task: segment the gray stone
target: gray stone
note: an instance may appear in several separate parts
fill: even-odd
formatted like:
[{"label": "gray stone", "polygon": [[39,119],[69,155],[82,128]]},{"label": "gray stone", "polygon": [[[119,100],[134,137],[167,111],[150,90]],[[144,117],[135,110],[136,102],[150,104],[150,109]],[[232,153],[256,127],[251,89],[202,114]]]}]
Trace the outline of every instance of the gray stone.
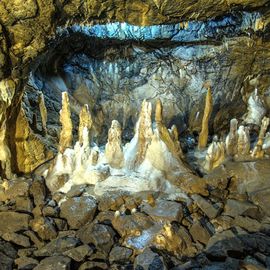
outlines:
[{"label": "gray stone", "polygon": [[69,225],[72,229],[78,229],[80,228],[88,222],[90,222],[93,220],[97,207],[96,202],[94,198],[90,196],[84,196],[80,197],[76,197],[70,198],[66,201],[62,203],[60,208],[61,210],[61,217],[66,219]]},{"label": "gray stone", "polygon": [[218,259],[218,260],[222,259],[226,259],[228,255],[233,255],[233,257],[237,256],[241,256],[243,253],[243,248],[242,243],[237,237],[231,230],[227,230],[220,233],[217,233],[210,238],[207,245],[206,250],[207,257],[211,259]]},{"label": "gray stone", "polygon": [[34,268],[34,270],[70,270],[70,267],[71,259],[67,257],[61,256],[52,256],[54,257],[49,257],[42,260],[39,265]]},{"label": "gray stone", "polygon": [[101,224],[97,224],[91,223],[93,224],[87,224],[80,229],[77,234],[79,238],[84,244],[88,244],[92,243],[93,244],[100,250],[106,253],[107,254],[109,253],[114,243],[114,239],[115,233],[113,229],[110,226]]},{"label": "gray stone", "polygon": [[0,234],[2,234],[8,232],[15,232],[23,230],[27,230],[29,227],[29,222],[31,217],[27,214],[14,212],[0,212]]},{"label": "gray stone", "polygon": [[75,261],[79,262],[83,261],[86,257],[86,256],[90,256],[93,252],[93,251],[89,246],[85,244],[86,245],[79,246],[75,248],[73,248],[63,253],[63,255],[67,256],[74,260]]},{"label": "gray stone", "polygon": [[245,201],[238,201],[230,199],[228,199],[225,205],[223,214],[226,215],[233,217],[236,217],[240,215],[244,216],[248,216],[253,218],[257,218],[261,215],[257,206],[249,202]]},{"label": "gray stone", "polygon": [[0,239],[0,269],[7,270],[13,270],[13,262],[17,255],[17,252],[15,248],[8,242],[6,242]]},{"label": "gray stone", "polygon": [[53,240],[43,247],[33,253],[37,257],[41,257],[50,256],[61,255],[66,251],[71,249],[75,247],[79,244],[80,241],[77,239],[73,237],[62,237]]},{"label": "gray stone", "polygon": [[107,264],[103,262],[88,261],[84,263],[79,267],[79,269],[77,270],[91,270],[102,269],[106,270],[104,269],[109,269],[108,265]]},{"label": "gray stone", "polygon": [[209,219],[213,219],[214,218],[219,214],[220,210],[219,208],[215,208],[212,204],[201,196],[197,194],[193,194],[195,195],[192,195],[192,199],[196,202],[199,207],[209,218]]},{"label": "gray stone", "polygon": [[151,216],[153,219],[158,220],[162,220],[171,222],[174,221],[180,222],[182,220],[183,216],[183,209],[181,204],[176,202],[163,200],[156,200],[154,205],[153,207],[147,203],[143,203],[140,210]]},{"label": "gray stone", "polygon": [[84,184],[82,185],[78,185],[72,186],[70,190],[68,191],[66,195],[68,198],[77,197],[81,196],[84,191],[86,187],[86,185]]},{"label": "gray stone", "polygon": [[151,252],[153,251],[149,248],[147,248],[143,251],[144,252],[140,254],[135,258],[134,265],[135,269],[142,270],[166,270],[167,268],[162,257],[160,257],[157,253]]},{"label": "gray stone", "polygon": [[109,258],[110,263],[116,262],[119,263],[124,263],[128,261],[132,255],[132,250],[128,248],[124,247],[113,247],[110,253]]}]

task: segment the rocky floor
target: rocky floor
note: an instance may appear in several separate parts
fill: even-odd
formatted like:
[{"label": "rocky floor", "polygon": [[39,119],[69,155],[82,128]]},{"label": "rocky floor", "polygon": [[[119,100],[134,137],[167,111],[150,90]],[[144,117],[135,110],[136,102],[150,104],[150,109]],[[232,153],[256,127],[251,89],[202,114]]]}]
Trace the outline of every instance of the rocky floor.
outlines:
[{"label": "rocky floor", "polygon": [[269,160],[253,162],[230,162],[215,170],[209,175],[201,180],[207,188],[209,195],[189,194],[187,199],[168,200],[163,194],[144,192],[133,195],[116,192],[97,198],[93,198],[93,186],[75,186],[66,194],[58,193],[50,194],[46,187],[42,178],[34,176],[18,178],[8,182],[3,180],[1,184],[0,195],[0,270],[19,269],[53,270],[60,269],[142,269],[147,270],[172,269],[176,270],[191,269],[270,269],[270,213],[269,209],[270,195],[270,175]]}]

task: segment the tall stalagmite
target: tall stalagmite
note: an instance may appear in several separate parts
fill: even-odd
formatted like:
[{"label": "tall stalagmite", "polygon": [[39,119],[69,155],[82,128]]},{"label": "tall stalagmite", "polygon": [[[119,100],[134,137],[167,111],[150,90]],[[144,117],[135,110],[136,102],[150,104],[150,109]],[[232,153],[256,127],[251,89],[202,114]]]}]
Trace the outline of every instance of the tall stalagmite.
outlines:
[{"label": "tall stalagmite", "polygon": [[62,95],[62,108],[60,112],[60,122],[62,127],[61,129],[59,141],[59,150],[62,154],[63,153],[65,149],[71,147],[72,145],[72,137],[73,139],[72,132],[73,126],[72,124],[70,108],[68,93],[67,92],[63,92]]},{"label": "tall stalagmite", "polygon": [[202,126],[201,131],[199,135],[198,148],[201,149],[205,148],[207,144],[209,130],[208,123],[209,125],[209,121],[213,107],[213,102],[211,90],[210,86],[209,85],[207,92],[205,103],[204,113],[202,122]]},{"label": "tall stalagmite", "polygon": [[90,140],[91,136],[91,130],[93,122],[89,108],[89,107],[86,103],[82,108],[80,112],[79,118],[80,120],[79,124],[79,128],[78,132],[79,140],[80,144],[83,144],[83,132],[84,128],[87,128],[89,133]]}]

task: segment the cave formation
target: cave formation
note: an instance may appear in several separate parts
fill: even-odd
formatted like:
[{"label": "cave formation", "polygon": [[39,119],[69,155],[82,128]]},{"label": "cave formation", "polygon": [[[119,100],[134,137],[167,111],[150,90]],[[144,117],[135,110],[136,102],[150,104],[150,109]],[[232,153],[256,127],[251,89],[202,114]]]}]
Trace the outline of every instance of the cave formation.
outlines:
[{"label": "cave formation", "polygon": [[270,208],[270,129],[269,124],[270,94],[270,5],[268,0],[159,1],[155,0],[116,1],[42,0],[1,0],[0,8],[0,270],[19,269],[263,269],[270,269]]}]

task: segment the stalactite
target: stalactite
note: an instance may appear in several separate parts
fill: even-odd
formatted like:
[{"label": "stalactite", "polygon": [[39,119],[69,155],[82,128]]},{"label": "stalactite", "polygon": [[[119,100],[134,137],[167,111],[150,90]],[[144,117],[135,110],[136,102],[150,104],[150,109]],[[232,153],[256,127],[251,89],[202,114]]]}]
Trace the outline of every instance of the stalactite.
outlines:
[{"label": "stalactite", "polygon": [[110,165],[111,167],[116,168],[120,168],[123,166],[124,158],[121,143],[121,137],[122,133],[121,126],[119,122],[115,120],[113,120],[110,128],[108,134],[108,141],[105,147],[105,156],[107,161]]},{"label": "stalactite", "polygon": [[207,144],[209,129],[208,127],[209,121],[213,107],[213,103],[211,89],[209,86],[208,88],[205,103],[204,116],[203,114],[202,126],[201,131],[199,135],[198,148],[201,149],[205,148]]},{"label": "stalactite", "polygon": [[257,143],[252,152],[252,157],[257,158],[263,158],[264,154],[264,150],[262,148],[264,141],[266,131],[269,125],[269,121],[270,119],[266,117],[265,116],[262,120],[261,126],[259,134]]},{"label": "stalactite", "polygon": [[72,145],[72,137],[73,139],[72,132],[72,128],[73,128],[72,124],[70,108],[69,101],[68,93],[67,92],[63,92],[62,95],[62,108],[60,112],[60,122],[62,127],[61,129],[59,141],[59,150],[62,154],[63,153],[65,149],[71,147]]},{"label": "stalactite", "polygon": [[237,128],[238,123],[237,119],[232,119],[230,122],[230,130],[228,135],[226,138],[226,152],[228,156],[232,156],[232,157],[236,155],[237,153],[237,149],[238,137]]},{"label": "stalactite", "polygon": [[39,101],[39,107],[42,123],[42,127],[45,134],[47,134],[47,110],[44,99],[44,96],[42,92],[40,92],[39,98],[38,103]]}]

